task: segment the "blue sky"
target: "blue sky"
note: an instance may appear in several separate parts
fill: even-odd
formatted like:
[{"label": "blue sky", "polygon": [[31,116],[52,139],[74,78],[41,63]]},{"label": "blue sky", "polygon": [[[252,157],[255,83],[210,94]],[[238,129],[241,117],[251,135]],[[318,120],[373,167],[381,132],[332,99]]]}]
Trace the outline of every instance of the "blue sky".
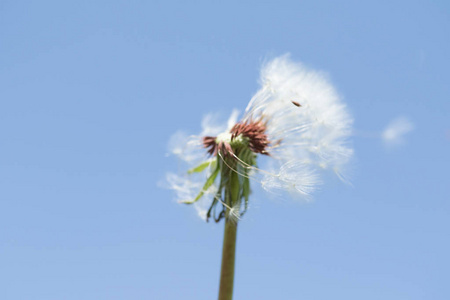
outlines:
[{"label": "blue sky", "polygon": [[[180,129],[197,134],[203,114],[218,111],[228,115],[234,107],[243,110],[256,89],[259,69],[263,59],[290,52],[293,59],[327,72],[354,116],[357,134],[353,139],[356,156],[351,187],[332,180],[307,205],[292,199],[276,202],[255,187],[251,209],[239,225],[235,293],[235,299],[450,299],[449,193],[450,112],[450,5],[445,1],[334,1],[230,2],[223,4],[209,2],[127,1],[1,1],[0,10],[0,298],[5,300],[28,299],[214,299],[217,294],[223,224],[204,223],[192,208],[175,203],[173,193],[158,186],[166,171],[176,170],[175,158],[166,156],[169,136]],[[378,137],[385,126],[397,116],[407,116],[415,127],[401,147],[387,149]]]}]

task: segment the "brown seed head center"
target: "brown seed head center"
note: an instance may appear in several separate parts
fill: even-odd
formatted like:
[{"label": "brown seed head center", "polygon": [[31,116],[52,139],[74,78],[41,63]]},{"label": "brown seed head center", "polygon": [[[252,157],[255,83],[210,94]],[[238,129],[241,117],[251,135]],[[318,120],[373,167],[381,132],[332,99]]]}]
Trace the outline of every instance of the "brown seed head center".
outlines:
[{"label": "brown seed head center", "polygon": [[[233,140],[240,136],[244,137],[248,141],[248,145],[249,149],[255,153],[258,153],[268,155],[267,148],[270,144],[270,142],[266,134],[266,122],[259,120],[260,121],[241,122],[234,125],[230,131],[231,137],[231,145]],[[234,154],[233,149],[229,142],[223,141],[217,141],[216,137],[207,136],[203,138],[203,146],[208,149],[208,153],[215,156],[219,152],[226,156]]]}]

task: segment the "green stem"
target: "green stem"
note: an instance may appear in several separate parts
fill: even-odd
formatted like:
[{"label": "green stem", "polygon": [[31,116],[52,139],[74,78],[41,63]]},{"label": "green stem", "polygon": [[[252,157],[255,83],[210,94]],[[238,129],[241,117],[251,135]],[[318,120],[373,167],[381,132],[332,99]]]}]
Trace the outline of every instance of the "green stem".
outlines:
[{"label": "green stem", "polygon": [[236,240],[237,234],[237,222],[226,218],[225,223],[225,227],[223,245],[222,258],[221,269],[220,284],[219,295],[218,300],[232,300],[234,279],[235,259]]},{"label": "green stem", "polygon": [[[235,263],[236,238],[237,236],[237,219],[232,216],[229,208],[226,208],[225,225],[222,255],[219,295],[218,300],[232,300],[234,279]],[[228,182],[225,191],[225,201],[230,208],[237,206],[239,206],[240,184],[239,175],[231,169],[226,169],[229,173]],[[232,160],[229,160],[229,165],[236,168],[236,161]]]}]

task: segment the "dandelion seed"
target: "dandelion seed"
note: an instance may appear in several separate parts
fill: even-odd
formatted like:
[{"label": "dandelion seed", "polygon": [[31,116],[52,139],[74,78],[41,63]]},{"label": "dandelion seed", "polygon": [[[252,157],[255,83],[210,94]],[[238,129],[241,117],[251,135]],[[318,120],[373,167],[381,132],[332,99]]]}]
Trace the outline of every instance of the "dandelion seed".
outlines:
[{"label": "dandelion seed", "polygon": [[414,126],[412,122],[406,117],[399,117],[390,122],[389,124],[385,129],[382,134],[382,138],[386,145],[389,146],[402,145],[405,141],[404,136],[413,130]]}]

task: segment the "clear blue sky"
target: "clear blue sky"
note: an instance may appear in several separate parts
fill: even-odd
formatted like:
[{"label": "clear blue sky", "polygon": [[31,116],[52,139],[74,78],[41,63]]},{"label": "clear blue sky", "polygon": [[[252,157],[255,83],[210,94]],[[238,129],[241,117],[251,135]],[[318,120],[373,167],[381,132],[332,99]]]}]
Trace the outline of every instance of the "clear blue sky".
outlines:
[{"label": "clear blue sky", "polygon": [[[299,204],[294,200],[274,201],[257,189],[253,195],[251,209],[239,225],[235,299],[343,299],[347,300],[450,299],[450,203],[449,199],[450,135],[450,6],[448,1],[283,1],[213,4],[209,1],[7,1],[0,1],[0,300],[193,299],[215,299],[217,294],[223,224],[203,223],[193,208],[174,203],[172,192],[157,187],[166,171],[176,170],[175,159],[165,156],[170,135],[179,129],[197,134],[203,114],[218,111],[228,114],[234,107],[243,109],[257,88],[258,70],[264,58],[290,52],[293,59],[327,72],[350,108],[360,135],[354,137],[355,159],[352,188],[332,180],[316,195],[314,204]],[[408,117],[416,127],[402,147],[386,150],[380,139],[363,137],[374,136],[399,114]]]}]

